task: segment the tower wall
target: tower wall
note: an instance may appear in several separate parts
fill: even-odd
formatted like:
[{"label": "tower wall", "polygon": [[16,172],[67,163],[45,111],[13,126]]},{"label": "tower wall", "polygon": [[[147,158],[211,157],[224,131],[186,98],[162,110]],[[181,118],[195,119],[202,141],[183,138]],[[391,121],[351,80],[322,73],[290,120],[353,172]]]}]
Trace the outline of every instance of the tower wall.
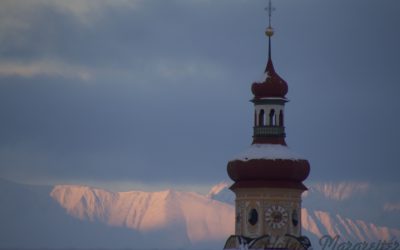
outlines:
[{"label": "tower wall", "polygon": [[[301,195],[304,190],[291,189],[269,188],[243,188],[235,190],[236,198],[235,202],[236,208],[235,234],[251,238],[257,238],[266,235],[274,237],[279,237],[288,234],[298,237],[301,237]],[[254,212],[255,210],[257,214],[257,220],[254,222]]]}]

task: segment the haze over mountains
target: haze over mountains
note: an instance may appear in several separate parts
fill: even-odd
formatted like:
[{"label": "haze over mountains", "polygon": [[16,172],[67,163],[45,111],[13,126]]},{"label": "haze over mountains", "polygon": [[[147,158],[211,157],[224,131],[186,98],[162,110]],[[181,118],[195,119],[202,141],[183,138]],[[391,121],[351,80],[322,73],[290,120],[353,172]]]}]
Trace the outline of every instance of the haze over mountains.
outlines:
[{"label": "haze over mountains", "polygon": [[[43,247],[58,248],[62,247],[91,248],[97,247],[108,248],[185,248],[222,249],[225,240],[234,230],[234,215],[233,196],[226,183],[221,183],[213,187],[208,195],[203,195],[191,192],[181,192],[170,190],[155,192],[132,191],[126,192],[111,192],[101,189],[75,185],[63,185],[52,187],[40,187],[23,185],[1,180],[0,185],[1,204],[0,213],[0,247],[17,247],[32,248]],[[315,246],[322,235],[340,235],[342,239],[357,241],[370,241],[400,239],[399,221],[400,211],[396,206],[399,197],[392,190],[394,184],[383,185],[347,182],[349,183],[322,183],[310,185],[310,190],[304,196],[302,215],[303,233],[311,238]]]}]

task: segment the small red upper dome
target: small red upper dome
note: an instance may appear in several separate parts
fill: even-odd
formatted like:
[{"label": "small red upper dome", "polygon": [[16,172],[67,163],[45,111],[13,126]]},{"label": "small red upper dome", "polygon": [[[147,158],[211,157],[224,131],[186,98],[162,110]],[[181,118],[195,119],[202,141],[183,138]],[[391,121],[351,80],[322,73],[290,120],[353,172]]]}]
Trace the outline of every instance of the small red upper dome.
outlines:
[{"label": "small red upper dome", "polygon": [[254,95],[256,99],[268,97],[276,97],[285,98],[285,96],[288,92],[288,86],[286,82],[275,72],[273,64],[271,58],[269,58],[265,72],[266,77],[264,81],[260,83],[256,82],[252,84],[252,92]]}]

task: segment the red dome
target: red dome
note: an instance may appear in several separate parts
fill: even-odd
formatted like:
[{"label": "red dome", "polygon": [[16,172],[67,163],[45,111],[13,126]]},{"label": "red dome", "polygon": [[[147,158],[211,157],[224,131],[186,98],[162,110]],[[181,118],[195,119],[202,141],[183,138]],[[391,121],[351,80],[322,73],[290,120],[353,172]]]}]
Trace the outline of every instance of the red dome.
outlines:
[{"label": "red dome", "polygon": [[269,58],[265,72],[266,78],[263,82],[259,83],[256,82],[252,84],[252,92],[257,100],[259,98],[272,97],[276,97],[285,98],[285,96],[288,92],[288,86],[286,82],[275,72],[273,64],[271,59]]},{"label": "red dome", "polygon": [[307,178],[309,174],[310,168],[309,164],[307,160],[296,160],[280,159],[276,160],[264,159],[254,159],[247,161],[236,160],[228,162],[228,173],[231,179],[235,181],[248,180],[246,181],[255,180],[274,180],[297,181],[302,182]]},{"label": "red dome", "polygon": [[252,159],[254,160],[244,161],[238,160],[230,161],[227,166],[228,176],[236,183],[240,182],[247,183],[257,182],[264,183],[262,186],[267,185],[271,185],[286,183],[285,186],[289,188],[301,187],[299,189],[303,189],[302,181],[303,181],[308,177],[310,170],[310,166],[308,160],[298,160],[280,159],[276,160],[264,159]]}]

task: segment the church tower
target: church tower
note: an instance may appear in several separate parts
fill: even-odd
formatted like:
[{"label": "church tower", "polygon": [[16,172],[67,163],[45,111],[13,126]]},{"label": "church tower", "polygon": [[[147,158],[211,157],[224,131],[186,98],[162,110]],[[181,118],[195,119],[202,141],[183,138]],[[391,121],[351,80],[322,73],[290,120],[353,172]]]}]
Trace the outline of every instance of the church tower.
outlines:
[{"label": "church tower", "polygon": [[263,80],[252,84],[251,89],[254,96],[252,100],[254,107],[254,128],[252,146],[227,163],[227,169],[229,176],[235,183],[229,188],[236,194],[235,207],[236,211],[235,226],[235,234],[228,239],[225,245],[225,249],[310,249],[310,242],[307,237],[302,236],[301,227],[301,195],[307,189],[302,182],[308,177],[310,170],[309,162],[289,149],[285,141],[285,104],[289,101],[285,98],[288,91],[288,84],[276,73],[272,60],[271,49],[274,32],[271,25],[271,18],[272,6],[270,0],[268,9],[269,15],[269,25],[265,33],[268,39],[268,57]]}]

